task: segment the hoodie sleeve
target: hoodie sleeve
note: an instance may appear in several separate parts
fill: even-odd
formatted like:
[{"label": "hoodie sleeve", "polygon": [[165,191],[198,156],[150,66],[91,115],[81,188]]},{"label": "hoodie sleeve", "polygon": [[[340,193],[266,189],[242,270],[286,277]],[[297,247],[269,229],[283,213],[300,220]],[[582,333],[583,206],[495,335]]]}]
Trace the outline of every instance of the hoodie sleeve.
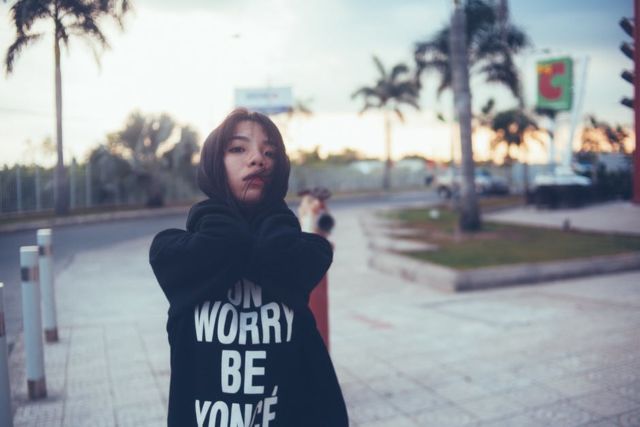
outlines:
[{"label": "hoodie sleeve", "polygon": [[190,215],[189,231],[178,229],[167,229],[157,234],[152,241],[149,254],[149,261],[157,279],[170,304],[170,314],[183,310],[206,298],[222,297],[227,290],[242,276],[242,271],[250,256],[252,244],[248,229],[241,221],[222,211],[213,209],[202,209],[194,215]]},{"label": "hoodie sleeve", "polygon": [[259,225],[251,263],[249,270],[257,282],[279,295],[282,300],[293,306],[306,306],[310,293],[327,271],[332,262],[333,256],[333,250],[331,244],[324,238],[315,234],[301,232],[297,217],[288,209],[270,215]]}]

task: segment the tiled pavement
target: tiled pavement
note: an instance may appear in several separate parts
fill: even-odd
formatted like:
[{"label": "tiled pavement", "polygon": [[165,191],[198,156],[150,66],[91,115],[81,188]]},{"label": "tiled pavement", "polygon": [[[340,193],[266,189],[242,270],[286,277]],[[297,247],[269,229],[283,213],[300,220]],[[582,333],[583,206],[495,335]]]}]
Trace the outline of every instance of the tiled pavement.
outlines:
[{"label": "tiled pavement", "polygon": [[[366,239],[358,223],[359,211],[339,211],[334,237],[336,252],[329,279],[331,307],[331,350],[354,426],[378,427],[431,426],[640,426],[640,272],[462,294],[449,294],[367,269]],[[48,399],[30,403],[26,398],[21,340],[11,354],[11,369],[16,426],[160,426],[164,424],[168,389],[168,347],[164,326],[167,305],[147,264],[148,237],[77,255],[73,263],[56,278],[61,343],[45,347]]]}]

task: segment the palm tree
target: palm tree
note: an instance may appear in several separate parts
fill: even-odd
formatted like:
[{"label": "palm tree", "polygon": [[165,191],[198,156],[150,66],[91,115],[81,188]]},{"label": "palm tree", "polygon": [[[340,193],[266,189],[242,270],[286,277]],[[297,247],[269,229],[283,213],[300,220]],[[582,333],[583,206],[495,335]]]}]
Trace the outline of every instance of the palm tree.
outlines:
[{"label": "palm tree", "polygon": [[404,116],[400,108],[403,104],[407,104],[419,110],[418,100],[419,96],[419,88],[416,80],[411,75],[408,66],[401,63],[394,66],[388,73],[380,60],[374,54],[373,61],[380,75],[375,85],[371,87],[365,86],[358,89],[350,97],[354,99],[359,96],[363,97],[365,102],[360,114],[372,108],[381,109],[384,115],[385,137],[385,165],[383,179],[383,190],[390,190],[391,152],[391,112],[395,113],[401,122],[404,122]]},{"label": "palm tree", "polygon": [[443,28],[430,40],[415,43],[414,56],[417,66],[417,80],[419,85],[422,73],[426,71],[436,71],[441,78],[437,91],[438,96],[447,89],[453,88],[457,119],[460,124],[460,136],[463,178],[461,200],[460,228],[464,231],[473,231],[481,228],[480,216],[475,193],[473,153],[471,135],[471,94],[469,86],[469,74],[483,74],[487,82],[504,84],[523,106],[522,93],[519,76],[513,60],[513,55],[529,44],[527,37],[522,31],[509,22],[507,2],[503,0],[497,5],[493,2],[489,4],[479,0],[467,0],[463,6],[460,0],[454,0],[455,6],[450,25]]},{"label": "palm tree", "polygon": [[[505,160],[509,168],[509,179],[511,179],[511,170],[513,162],[510,152],[512,146],[518,147],[518,150],[526,154],[527,150],[527,137],[540,141],[535,134],[539,129],[538,125],[535,119],[521,109],[512,109],[495,114],[491,124],[492,129],[497,133],[492,142],[492,147],[502,144],[506,144],[507,152]],[[523,174],[524,194],[528,194],[528,164],[525,158],[523,162]]]},{"label": "palm tree", "polygon": [[[94,43],[104,49],[109,47],[107,40],[98,24],[102,18],[113,18],[122,29],[123,23],[123,18],[130,8],[129,0],[95,0],[91,1],[75,0],[42,0],[38,1],[18,0],[11,6],[10,13],[16,32],[15,40],[9,47],[4,61],[7,75],[12,74],[15,61],[24,48],[29,46],[42,38],[45,34],[34,30],[36,22],[47,21],[53,24],[54,34],[56,117],[57,162],[55,173],[55,211],[57,215],[67,214],[69,210],[68,187],[66,172],[64,168],[62,126],[62,99],[60,49],[61,42],[68,48],[70,36],[80,36]],[[98,54],[94,44],[92,46],[96,59]]]}]

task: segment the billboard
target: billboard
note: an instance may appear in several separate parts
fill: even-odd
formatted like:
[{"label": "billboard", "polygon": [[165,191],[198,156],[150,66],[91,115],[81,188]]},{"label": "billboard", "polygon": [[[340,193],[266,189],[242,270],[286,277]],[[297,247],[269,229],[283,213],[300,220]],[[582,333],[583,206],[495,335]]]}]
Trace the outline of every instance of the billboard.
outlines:
[{"label": "billboard", "polygon": [[561,57],[559,58],[548,59],[537,62],[537,107],[559,111],[571,110],[573,99],[573,60],[569,57]]},{"label": "billboard", "polygon": [[293,105],[293,99],[291,87],[268,87],[266,88],[239,88],[235,89],[235,107],[242,107],[265,114],[275,114],[290,111]]}]

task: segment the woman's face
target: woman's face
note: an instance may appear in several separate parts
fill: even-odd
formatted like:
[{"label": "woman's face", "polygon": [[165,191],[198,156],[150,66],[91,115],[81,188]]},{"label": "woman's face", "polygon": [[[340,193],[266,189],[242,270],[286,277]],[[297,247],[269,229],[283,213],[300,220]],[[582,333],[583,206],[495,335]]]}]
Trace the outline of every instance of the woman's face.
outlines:
[{"label": "woman's face", "polygon": [[274,165],[275,149],[259,123],[246,120],[239,122],[236,126],[232,136],[226,147],[224,155],[224,164],[229,187],[234,198],[240,203],[250,205],[258,203],[264,196],[266,189],[270,182]]}]

